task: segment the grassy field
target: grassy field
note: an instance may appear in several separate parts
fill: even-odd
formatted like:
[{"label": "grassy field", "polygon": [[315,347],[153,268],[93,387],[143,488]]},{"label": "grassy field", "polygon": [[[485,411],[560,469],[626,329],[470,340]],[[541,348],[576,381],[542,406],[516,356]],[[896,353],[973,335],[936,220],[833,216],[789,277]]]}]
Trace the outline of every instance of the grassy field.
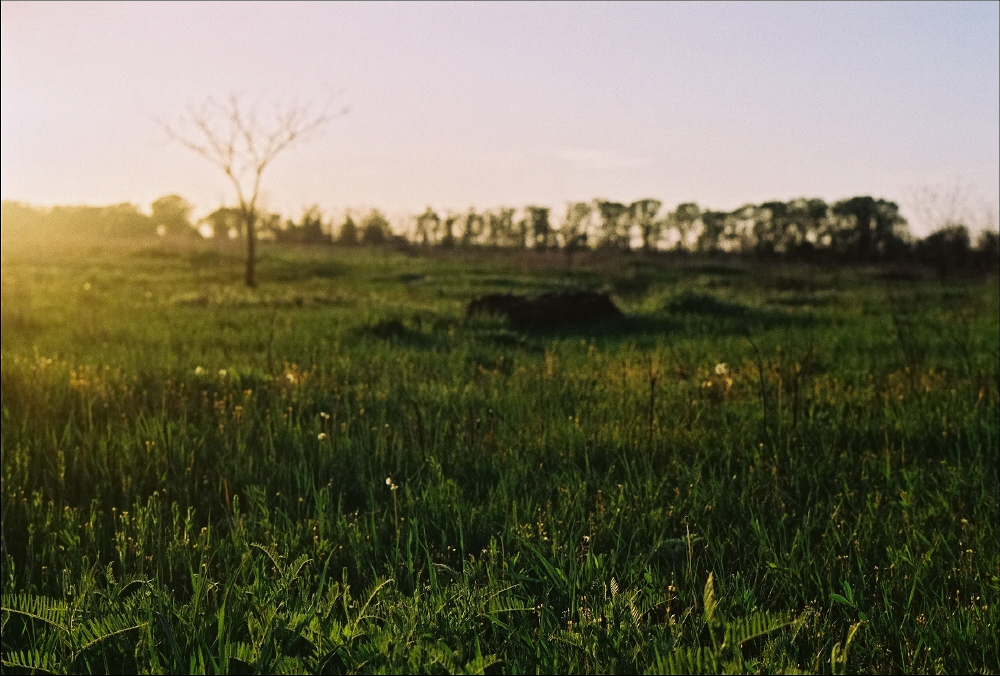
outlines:
[{"label": "grassy field", "polygon": [[[902,280],[863,271],[681,261],[543,259],[532,255],[410,255],[369,250],[264,248],[257,291],[242,288],[239,248],[157,244],[65,254],[4,253],[2,272],[2,657],[5,673],[28,667],[53,672],[687,672],[998,672],[1000,331],[997,281]],[[535,293],[568,285],[608,289],[629,318],[615,325],[543,333],[514,331],[500,321],[463,316],[469,298],[487,292]]]}]

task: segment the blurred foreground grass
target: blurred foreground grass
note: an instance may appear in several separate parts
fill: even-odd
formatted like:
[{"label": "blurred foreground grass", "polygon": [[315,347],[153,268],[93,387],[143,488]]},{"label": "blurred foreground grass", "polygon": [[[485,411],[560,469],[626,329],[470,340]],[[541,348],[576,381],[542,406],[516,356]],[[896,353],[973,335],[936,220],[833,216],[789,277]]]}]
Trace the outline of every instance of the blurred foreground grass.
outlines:
[{"label": "blurred foreground grass", "polygon": [[[5,256],[2,271],[2,401],[3,669],[38,668],[54,672],[662,672],[666,671],[999,672],[998,290],[994,281],[899,281],[855,271],[591,259],[568,268],[562,258],[401,254],[362,250],[264,249],[257,291],[240,286],[240,249],[169,244],[49,258],[28,254]],[[545,333],[517,333],[498,321],[463,317],[472,295],[500,291],[532,293],[565,285],[610,289],[629,318],[620,325]]]}]

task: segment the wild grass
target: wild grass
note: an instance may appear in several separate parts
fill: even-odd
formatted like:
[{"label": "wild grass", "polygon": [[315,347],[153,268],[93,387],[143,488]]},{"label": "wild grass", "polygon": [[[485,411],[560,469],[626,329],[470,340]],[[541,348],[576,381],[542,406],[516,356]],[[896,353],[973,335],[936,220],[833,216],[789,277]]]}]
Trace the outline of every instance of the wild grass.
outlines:
[{"label": "wild grass", "polygon": [[[4,671],[254,673],[297,672],[929,672],[1000,672],[997,628],[1000,554],[998,289],[995,281],[888,281],[865,271],[591,262],[537,265],[525,260],[269,248],[262,253],[259,290],[242,288],[237,249],[159,246],[46,260],[39,254],[4,258],[2,273],[2,635]],[[494,320],[464,318],[464,305],[475,294],[499,291],[532,292],[573,285],[612,289],[629,318],[618,327],[522,333]]]}]

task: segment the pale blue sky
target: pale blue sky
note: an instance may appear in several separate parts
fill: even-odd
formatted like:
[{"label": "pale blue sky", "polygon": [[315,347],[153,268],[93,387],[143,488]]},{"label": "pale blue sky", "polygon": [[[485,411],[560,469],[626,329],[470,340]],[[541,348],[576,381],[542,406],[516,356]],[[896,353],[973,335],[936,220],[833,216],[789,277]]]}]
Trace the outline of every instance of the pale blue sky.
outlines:
[{"label": "pale blue sky", "polygon": [[2,197],[42,204],[135,202],[143,205],[171,191],[190,198],[201,215],[233,197],[223,175],[165,136],[152,117],[176,118],[191,103],[237,91],[261,100],[325,100],[333,91],[352,112],[333,121],[319,138],[286,152],[264,175],[268,206],[293,217],[312,202],[331,212],[374,205],[398,216],[431,205],[440,210],[543,204],[561,211],[569,200],[660,198],[669,208],[684,200],[724,210],[748,202],[814,196],[832,200],[863,193],[897,200],[919,221],[910,199],[923,186],[950,189],[960,181],[974,210],[996,209],[1000,193],[1000,3],[777,4],[490,4],[168,4],[2,3]]}]

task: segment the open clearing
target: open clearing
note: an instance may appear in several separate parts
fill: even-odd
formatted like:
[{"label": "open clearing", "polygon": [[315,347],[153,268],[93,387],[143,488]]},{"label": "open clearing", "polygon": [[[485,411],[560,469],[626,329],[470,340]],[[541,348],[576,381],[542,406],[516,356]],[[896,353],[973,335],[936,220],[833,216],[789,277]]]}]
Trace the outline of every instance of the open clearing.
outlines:
[{"label": "open clearing", "polygon": [[[2,271],[2,399],[3,663],[63,672],[614,672],[711,671],[998,672],[1000,337],[997,281],[898,279],[866,271],[682,260],[580,258],[570,269],[562,257],[399,253],[362,249],[264,247],[255,292],[240,285],[242,252],[225,246],[160,244],[58,256],[5,254]],[[628,318],[615,324],[536,332],[464,315],[468,300],[483,293],[536,293],[573,287],[609,290]]]}]

